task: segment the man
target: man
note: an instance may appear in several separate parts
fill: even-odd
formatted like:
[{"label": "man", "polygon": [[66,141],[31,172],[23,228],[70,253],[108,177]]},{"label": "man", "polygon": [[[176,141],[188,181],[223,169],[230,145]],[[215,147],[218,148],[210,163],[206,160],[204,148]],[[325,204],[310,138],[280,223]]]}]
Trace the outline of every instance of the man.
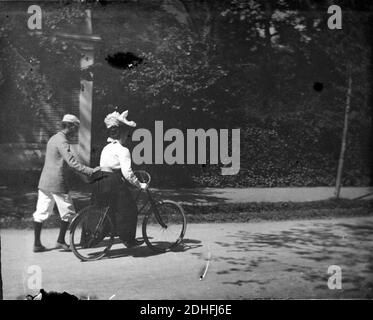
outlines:
[{"label": "man", "polygon": [[71,197],[68,193],[69,189],[66,180],[66,169],[69,167],[80,173],[91,176],[96,172],[100,170],[100,166],[93,169],[78,162],[75,158],[70,148],[69,139],[78,132],[80,121],[75,115],[66,114],[62,120],[62,130],[50,138],[47,144],[45,160],[38,187],[38,199],[36,209],[33,215],[34,221],[34,252],[41,252],[47,250],[42,244],[40,238],[42,224],[52,213],[55,202],[61,218],[61,224],[56,246],[59,249],[69,250],[69,246],[65,243],[65,235],[71,219],[76,213]]}]

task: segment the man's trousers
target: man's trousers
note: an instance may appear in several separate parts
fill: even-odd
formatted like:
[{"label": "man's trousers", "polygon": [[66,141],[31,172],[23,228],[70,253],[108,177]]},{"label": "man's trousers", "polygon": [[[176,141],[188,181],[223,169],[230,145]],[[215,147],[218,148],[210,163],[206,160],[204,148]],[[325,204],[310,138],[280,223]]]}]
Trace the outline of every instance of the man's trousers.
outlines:
[{"label": "man's trousers", "polygon": [[70,221],[76,213],[71,196],[67,193],[56,193],[45,191],[39,189],[36,210],[33,215],[34,221],[41,223],[50,217],[53,211],[54,204],[56,204],[62,221]]}]

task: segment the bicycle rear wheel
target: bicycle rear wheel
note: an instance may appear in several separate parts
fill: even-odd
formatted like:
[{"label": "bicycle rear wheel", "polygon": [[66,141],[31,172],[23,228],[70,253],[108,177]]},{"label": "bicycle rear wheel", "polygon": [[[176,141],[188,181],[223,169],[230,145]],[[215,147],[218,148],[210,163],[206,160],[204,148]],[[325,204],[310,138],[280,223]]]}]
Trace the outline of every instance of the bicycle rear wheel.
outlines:
[{"label": "bicycle rear wheel", "polygon": [[186,231],[186,220],[184,212],[181,206],[175,202],[166,200],[167,201],[156,202],[156,211],[151,207],[152,212],[146,215],[143,221],[142,228],[143,237],[147,245],[153,250],[157,252],[165,252],[176,248],[181,243]]},{"label": "bicycle rear wheel", "polygon": [[70,228],[70,245],[73,252],[78,258],[84,261],[88,261],[97,260],[103,257],[113,244],[115,233],[113,224],[109,216],[105,214],[109,207],[89,206],[80,211],[77,216],[73,221]]}]

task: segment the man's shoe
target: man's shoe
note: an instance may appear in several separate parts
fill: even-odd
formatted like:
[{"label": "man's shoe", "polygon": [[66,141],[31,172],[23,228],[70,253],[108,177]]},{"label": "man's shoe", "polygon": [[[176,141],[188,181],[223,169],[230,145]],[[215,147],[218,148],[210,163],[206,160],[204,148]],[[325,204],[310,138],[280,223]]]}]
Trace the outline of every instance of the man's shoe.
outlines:
[{"label": "man's shoe", "polygon": [[123,242],[124,244],[127,248],[131,248],[139,246],[143,244],[144,242],[144,240],[139,240],[135,239],[130,241],[125,241]]},{"label": "man's shoe", "polygon": [[70,247],[65,243],[61,243],[57,242],[56,243],[55,249],[61,249],[65,251],[71,251]]},{"label": "man's shoe", "polygon": [[42,245],[34,245],[33,250],[33,252],[38,253],[38,252],[42,252],[46,251],[46,247],[45,247]]}]

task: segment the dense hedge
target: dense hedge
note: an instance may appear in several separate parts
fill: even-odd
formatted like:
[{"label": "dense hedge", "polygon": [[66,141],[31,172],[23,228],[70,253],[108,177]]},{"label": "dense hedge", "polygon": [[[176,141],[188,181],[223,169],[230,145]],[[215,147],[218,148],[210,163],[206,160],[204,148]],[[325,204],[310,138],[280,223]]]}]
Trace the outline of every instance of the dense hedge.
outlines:
[{"label": "dense hedge", "polygon": [[[247,128],[241,128],[241,169],[238,175],[230,176],[221,176],[219,166],[214,165],[177,165],[173,166],[161,165],[147,166],[145,169],[151,172],[154,185],[165,187],[186,186],[227,187],[274,187],[297,186],[333,186],[335,182],[341,143],[342,124],[327,124],[320,122],[314,114],[297,114],[275,117],[271,117],[255,123],[248,123]],[[370,125],[361,121],[351,120],[344,165],[343,178],[343,186],[362,186],[369,185],[370,163]]]}]

